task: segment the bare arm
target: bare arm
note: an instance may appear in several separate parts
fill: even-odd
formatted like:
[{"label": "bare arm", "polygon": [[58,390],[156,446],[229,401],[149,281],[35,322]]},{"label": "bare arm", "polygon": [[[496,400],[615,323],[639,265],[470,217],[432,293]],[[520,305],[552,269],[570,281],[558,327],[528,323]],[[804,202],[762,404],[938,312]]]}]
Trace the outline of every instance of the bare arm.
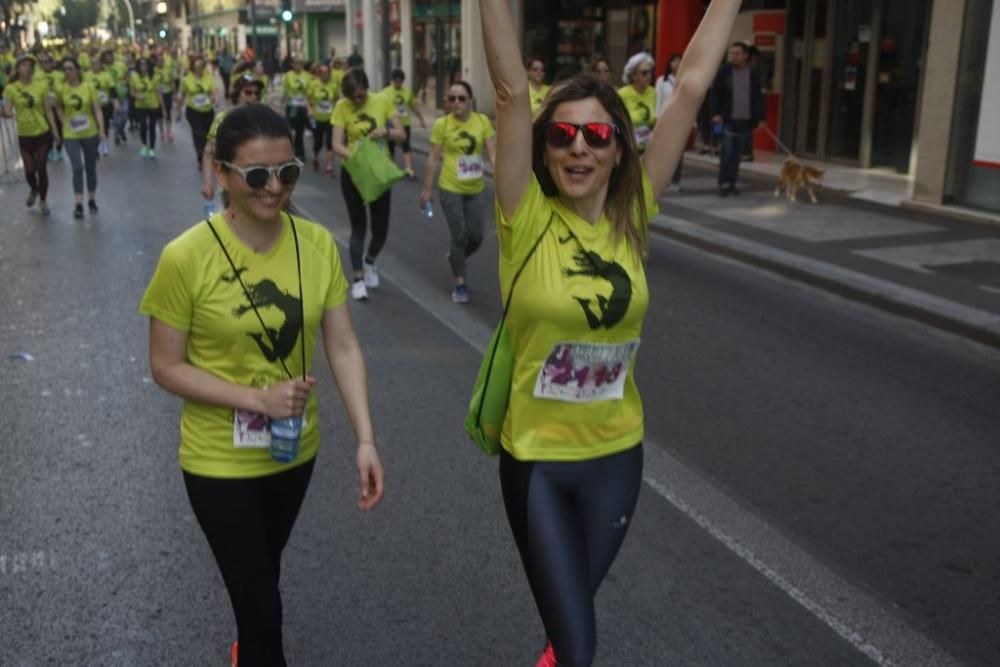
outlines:
[{"label": "bare arm", "polygon": [[53,136],[56,137],[58,132],[55,115],[51,101],[47,97],[43,101],[43,107],[45,115],[50,127],[50,131]]},{"label": "bare arm", "polygon": [[166,390],[187,400],[264,414],[274,418],[286,418],[303,414],[315,379],[286,381],[265,390],[234,384],[189,363],[186,357],[187,334],[151,317],[150,322],[149,347],[151,373],[155,381]]},{"label": "bare arm", "polygon": [[94,115],[98,128],[99,137],[103,141],[106,137],[103,119],[103,112],[95,95],[92,107],[92,111]]},{"label": "bare arm", "polygon": [[684,55],[677,77],[675,89],[655,127],[647,150],[643,158],[644,165],[651,182],[654,197],[658,198],[668,184],[674,172],[690,134],[690,129],[706,93],[712,84],[719,65],[728,46],[728,40],[741,4],[741,0],[712,0],[710,5]]},{"label": "bare arm", "polygon": [[202,186],[201,193],[205,199],[210,199],[214,198],[215,192],[215,181],[214,170],[212,166],[215,154],[215,139],[206,140],[202,161]]},{"label": "bare arm", "polygon": [[519,44],[507,0],[480,0],[483,38],[490,75],[496,92],[497,122],[497,134],[505,140],[498,145],[494,180],[497,199],[504,217],[509,219],[515,211],[530,181],[532,170],[532,117],[530,105],[527,74],[521,61]]},{"label": "bare arm", "polygon": [[358,441],[356,460],[360,481],[360,494],[357,504],[361,510],[368,510],[375,506],[382,497],[384,475],[375,444],[375,439],[370,415],[366,369],[362,351],[354,331],[347,303],[324,312],[322,323],[324,349],[349,419]]},{"label": "bare arm", "polygon": [[392,130],[387,127],[381,128],[376,128],[371,132],[369,136],[374,139],[382,139],[387,138],[391,141],[401,143],[405,141],[406,135],[401,122],[397,116],[393,115],[387,122],[392,125]]},{"label": "bare arm", "polygon": [[490,137],[485,140],[485,145],[488,158],[491,165],[495,171],[496,165],[496,151],[497,149],[495,137]]},{"label": "bare arm", "polygon": [[421,208],[431,199],[433,190],[433,184],[437,169],[438,163],[440,162],[442,153],[442,146],[437,144],[430,144],[430,150],[425,165],[424,187],[420,195],[419,201]]},{"label": "bare arm", "polygon": [[332,129],[332,139],[333,151],[344,160],[350,159],[351,155],[350,151],[346,144],[345,128],[335,125]]}]

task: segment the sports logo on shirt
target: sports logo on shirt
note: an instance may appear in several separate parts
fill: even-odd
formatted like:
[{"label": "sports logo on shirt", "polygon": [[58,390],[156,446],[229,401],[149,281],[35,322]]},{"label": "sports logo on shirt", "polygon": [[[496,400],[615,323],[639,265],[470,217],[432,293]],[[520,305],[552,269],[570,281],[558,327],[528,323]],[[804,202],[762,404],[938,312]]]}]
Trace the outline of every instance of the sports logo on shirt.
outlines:
[{"label": "sports logo on shirt", "polygon": [[[584,250],[578,243],[578,249],[573,258],[577,268],[573,269],[564,269],[564,273],[567,277],[584,276],[609,283],[612,288],[611,296],[596,294],[592,296],[572,296],[580,305],[591,329],[612,328],[622,320],[628,311],[632,294],[632,282],[626,270],[617,262],[604,260],[598,253]],[[572,235],[559,241],[564,244],[574,240]]]},{"label": "sports logo on shirt", "polygon": [[[302,329],[300,299],[282,290],[271,279],[265,279],[258,283],[246,283],[246,289],[253,303],[242,303],[231,311],[235,319],[239,319],[254,310],[263,311],[270,307],[277,308],[284,316],[284,322],[277,331],[268,326],[266,335],[262,332],[251,332],[246,335],[254,340],[264,357],[271,362],[287,359],[291,355]],[[231,284],[238,281],[238,276],[248,270],[241,266],[235,275],[228,273],[222,274],[221,281]]]},{"label": "sports logo on shirt", "polygon": [[470,156],[476,153],[477,139],[465,130],[461,130],[455,136],[453,140],[459,147],[465,155]]},{"label": "sports logo on shirt", "polygon": [[22,97],[24,105],[28,109],[33,109],[35,104],[34,98],[30,94],[27,90],[21,90],[20,93]]},{"label": "sports logo on shirt", "polygon": [[360,113],[353,124],[354,130],[362,136],[368,136],[377,126],[377,122],[373,117],[366,113]]},{"label": "sports logo on shirt", "polygon": [[648,124],[652,117],[652,112],[648,105],[642,100],[636,100],[636,109],[639,114],[639,119],[637,122],[641,124]]},{"label": "sports logo on shirt", "polygon": [[71,111],[79,111],[83,109],[83,100],[77,93],[73,93],[68,96],[68,105]]}]

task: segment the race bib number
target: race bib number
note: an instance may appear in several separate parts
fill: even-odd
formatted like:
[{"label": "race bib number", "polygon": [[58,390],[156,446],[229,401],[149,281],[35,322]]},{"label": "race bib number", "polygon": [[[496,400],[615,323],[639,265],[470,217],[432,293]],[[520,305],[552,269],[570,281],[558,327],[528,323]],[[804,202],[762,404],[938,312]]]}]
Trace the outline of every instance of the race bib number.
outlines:
[{"label": "race bib number", "polygon": [[69,123],[71,131],[78,133],[86,131],[90,129],[90,121],[88,116],[84,114],[77,114],[79,115],[70,116]]},{"label": "race bib number", "polygon": [[209,96],[205,94],[196,94],[193,99],[193,105],[198,107],[202,107],[211,106],[211,100]]},{"label": "race bib number", "polygon": [[478,155],[469,156],[463,155],[458,157],[457,164],[457,176],[458,180],[473,180],[483,178],[483,168],[482,157]]},{"label": "race bib number", "polygon": [[254,448],[261,449],[268,448],[271,443],[270,419],[265,415],[242,410],[235,410],[233,426],[233,446],[237,448]]},{"label": "race bib number", "polygon": [[333,108],[333,102],[328,100],[321,100],[317,106],[317,110],[321,113],[327,114],[332,112]]},{"label": "race bib number", "polygon": [[577,403],[585,403],[608,400],[622,400],[625,381],[640,341],[636,340],[618,344],[599,344],[566,342],[556,344],[542,366],[536,381],[533,395],[537,398]]},{"label": "race bib number", "polygon": [[647,145],[651,138],[652,130],[648,125],[643,125],[635,127],[635,140],[638,146],[642,146]]},{"label": "race bib number", "polygon": [[109,103],[109,99],[108,94],[102,91],[98,91],[98,99],[100,106],[104,106]]},{"label": "race bib number", "polygon": [[305,106],[306,102],[305,97],[301,95],[296,95],[292,97],[290,102],[292,106]]}]

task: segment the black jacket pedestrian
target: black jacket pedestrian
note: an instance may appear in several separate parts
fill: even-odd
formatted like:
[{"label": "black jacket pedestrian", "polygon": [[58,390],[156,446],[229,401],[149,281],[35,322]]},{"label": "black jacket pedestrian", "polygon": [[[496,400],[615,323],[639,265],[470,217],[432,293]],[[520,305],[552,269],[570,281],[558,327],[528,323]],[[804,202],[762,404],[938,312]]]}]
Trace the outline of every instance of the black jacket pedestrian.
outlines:
[{"label": "black jacket pedestrian", "polygon": [[[727,62],[721,68],[709,93],[709,103],[710,113],[712,117],[720,115],[727,124],[731,119],[733,100],[733,66]],[[751,101],[751,116],[750,120],[753,126],[765,119],[766,113],[760,76],[756,69],[750,67]]]}]

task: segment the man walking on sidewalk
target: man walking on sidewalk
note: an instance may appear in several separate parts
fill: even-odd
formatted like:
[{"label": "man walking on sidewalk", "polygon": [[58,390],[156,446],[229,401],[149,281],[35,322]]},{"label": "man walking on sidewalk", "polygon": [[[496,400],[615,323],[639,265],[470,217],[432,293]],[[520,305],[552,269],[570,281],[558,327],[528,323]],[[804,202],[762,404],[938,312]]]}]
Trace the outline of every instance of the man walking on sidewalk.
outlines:
[{"label": "man walking on sidewalk", "polygon": [[738,195],[737,183],[744,142],[749,141],[753,130],[764,125],[764,102],[760,78],[757,72],[750,67],[750,49],[744,42],[735,42],[729,50],[729,62],[720,69],[710,93],[709,101],[713,124],[723,124],[723,131],[719,178],[720,196]]}]

